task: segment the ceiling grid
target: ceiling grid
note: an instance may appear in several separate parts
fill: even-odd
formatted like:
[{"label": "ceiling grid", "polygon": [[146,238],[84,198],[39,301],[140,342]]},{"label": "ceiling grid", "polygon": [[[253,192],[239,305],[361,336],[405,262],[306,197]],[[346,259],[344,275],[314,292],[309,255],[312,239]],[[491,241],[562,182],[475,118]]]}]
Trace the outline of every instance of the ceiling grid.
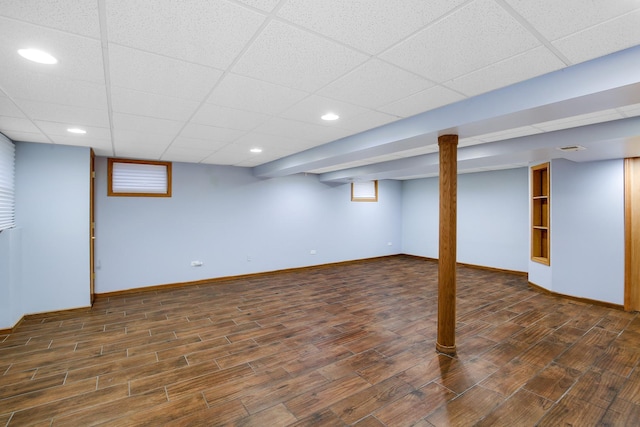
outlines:
[{"label": "ceiling grid", "polygon": [[[539,141],[556,139],[555,132],[582,134],[583,126],[602,126],[640,116],[640,2],[636,0],[453,0],[203,0],[181,1],[99,0],[92,2],[77,0],[0,0],[0,131],[13,140],[93,147],[97,155],[252,167],[256,176],[267,177],[305,172],[319,174],[321,180],[404,179],[435,175],[432,167],[423,160],[437,151],[437,135],[448,132],[459,133],[461,153],[481,153],[479,147],[492,147],[492,155],[461,162],[460,173],[521,166],[543,155],[582,161],[640,154],[640,130],[626,124],[616,139],[586,141],[581,152],[562,152]],[[16,53],[23,48],[39,48],[59,59],[56,65],[30,63]],[[537,150],[516,148],[525,138],[542,145]],[[319,118],[330,111],[341,117],[330,123]],[[66,132],[75,126],[87,130],[83,135]]]}]

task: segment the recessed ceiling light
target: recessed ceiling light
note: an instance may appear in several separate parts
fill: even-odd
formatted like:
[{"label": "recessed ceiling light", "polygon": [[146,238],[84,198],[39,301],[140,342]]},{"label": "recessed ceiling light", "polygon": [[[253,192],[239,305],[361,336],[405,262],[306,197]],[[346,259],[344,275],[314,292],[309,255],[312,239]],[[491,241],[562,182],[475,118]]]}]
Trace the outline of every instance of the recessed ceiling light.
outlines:
[{"label": "recessed ceiling light", "polygon": [[330,112],[328,113],[327,113],[322,116],[321,115],[321,119],[327,121],[331,121],[339,119],[339,117],[337,114]]},{"label": "recessed ceiling light", "polygon": [[67,131],[71,133],[78,134],[86,134],[86,130],[78,128],[68,128]]},{"label": "recessed ceiling light", "polygon": [[254,148],[250,149],[250,152],[253,153],[261,153],[262,151],[262,149],[260,148]]},{"label": "recessed ceiling light", "polygon": [[59,61],[57,59],[48,53],[37,49],[19,49],[18,52],[21,56],[28,60],[42,64],[55,64]]}]

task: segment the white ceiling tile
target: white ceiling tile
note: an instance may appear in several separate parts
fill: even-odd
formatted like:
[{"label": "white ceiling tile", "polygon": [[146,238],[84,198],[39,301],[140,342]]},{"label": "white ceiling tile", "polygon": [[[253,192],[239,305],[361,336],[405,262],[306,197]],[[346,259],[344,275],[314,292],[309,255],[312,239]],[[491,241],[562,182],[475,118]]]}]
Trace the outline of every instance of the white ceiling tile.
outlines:
[{"label": "white ceiling tile", "polygon": [[151,117],[187,121],[199,106],[198,102],[180,99],[122,88],[113,87],[111,91],[112,97],[112,107],[114,112]]},{"label": "white ceiling tile", "polygon": [[63,145],[78,146],[91,146],[98,155],[113,155],[112,143],[110,139],[92,138],[88,138],[86,137],[81,139],[74,136],[56,136],[51,137],[54,143]]},{"label": "white ceiling tile", "polygon": [[574,63],[578,63],[640,44],[640,10],[639,10],[579,32],[553,42],[553,45],[565,55]]},{"label": "white ceiling tile", "polygon": [[[0,77],[9,74],[40,73],[46,76],[53,76],[104,84],[104,69],[102,59],[102,51],[100,41],[16,21],[0,17],[0,55],[3,65],[0,69]],[[35,48],[46,51],[58,59],[58,63],[53,65],[45,65],[36,63],[21,57],[16,51],[23,48]]]},{"label": "white ceiling tile", "polygon": [[100,33],[97,1],[75,0],[32,0],[24,1],[15,0],[11,1],[3,1],[0,10],[0,15],[43,26],[99,39]]},{"label": "white ceiling tile", "polygon": [[439,107],[458,101],[465,98],[463,95],[448,88],[441,86],[435,86],[390,104],[377,108],[384,112],[402,117],[409,117]]},{"label": "white ceiling tile", "polygon": [[162,160],[166,161],[185,162],[198,163],[213,154],[213,150],[194,149],[190,148],[178,147],[172,145],[172,146],[167,149],[161,157]]},{"label": "white ceiling tile", "polygon": [[241,2],[252,7],[265,11],[270,12],[277,6],[280,0],[238,0]]},{"label": "white ceiling tile", "polygon": [[71,134],[66,130],[72,127],[75,127],[73,123],[64,123],[44,121],[35,121],[35,124],[47,135],[51,137],[55,141],[54,136],[63,136],[75,141],[79,142],[73,145],[81,145],[81,141],[88,141],[89,138],[110,140],[111,137],[110,130],[107,128],[84,126],[80,127],[88,133],[84,134]]},{"label": "white ceiling tile", "polygon": [[234,144],[230,144],[222,148],[203,160],[202,159],[202,163],[210,164],[225,165],[234,165],[243,161],[250,159],[252,153],[248,152],[245,148],[235,147],[234,148]]},{"label": "white ceiling tile", "polygon": [[68,79],[55,76],[49,76],[42,73],[26,72],[5,74],[0,66],[0,81],[8,94],[14,99],[29,100],[50,104],[78,107],[102,110],[107,110],[107,104],[106,91],[104,85]]},{"label": "white ceiling tile", "polygon": [[345,128],[354,133],[360,132],[375,128],[400,119],[400,117],[376,111],[370,110],[364,112],[341,123],[341,127]]},{"label": "white ceiling tile", "polygon": [[136,158],[140,158],[145,151],[154,154],[149,158],[157,159],[167,146],[174,140],[183,123],[167,120],[127,115],[119,113],[113,113],[113,119],[114,125],[113,136],[116,152],[115,154],[119,156],[135,155]]},{"label": "white ceiling tile", "polygon": [[[280,143],[280,137],[271,136],[270,135],[271,139],[257,138],[255,133],[247,134],[247,135],[234,141],[232,145],[234,149],[243,150],[248,152],[253,148],[261,148],[264,152],[278,150],[292,150],[288,147],[283,147]],[[260,154],[258,153],[251,153],[254,154]]]},{"label": "white ceiling tile", "polygon": [[268,120],[271,116],[259,113],[246,111],[209,104],[203,104],[192,118],[191,122],[204,125],[243,130],[247,131],[253,129]]},{"label": "white ceiling tile", "polygon": [[432,82],[377,59],[372,59],[345,76],[332,83],[321,90],[318,94],[345,101],[369,108],[375,108],[387,104],[416,93],[432,86]]},{"label": "white ceiling tile", "polygon": [[189,122],[180,134],[181,137],[192,138],[222,142],[231,142],[245,133],[246,132],[240,130],[217,127],[201,125]]},{"label": "white ceiling tile", "polygon": [[503,9],[492,0],[476,0],[380,55],[382,58],[440,83],[468,73],[538,46],[540,42]]},{"label": "white ceiling tile", "polygon": [[271,115],[276,115],[288,108],[308,95],[309,93],[246,77],[228,73],[212,93],[207,102],[216,105],[225,107]]},{"label": "white ceiling tile", "polygon": [[[252,167],[397,120],[465,99],[465,104],[474,109],[473,96],[564,67],[548,48],[574,63],[640,44],[640,4],[635,0],[351,0],[188,0],[137,0],[0,0],[0,131],[15,140],[93,147],[99,155],[224,164]],[[523,135],[640,115],[640,107],[624,103],[630,99],[621,95],[611,110],[513,129],[504,119],[498,132],[459,140],[459,148]],[[326,167],[325,171],[408,157],[437,152],[436,137],[429,137],[423,147]],[[26,42],[51,51],[61,62],[54,67],[29,63],[15,53]],[[598,152],[594,145],[573,160],[582,161],[631,153],[629,137],[615,146],[608,141]],[[501,168],[531,159],[531,154],[521,153],[473,163],[473,169]],[[342,118],[335,123],[318,120],[325,109],[335,110]],[[81,136],[66,133],[68,126],[85,127],[89,133]],[[557,109],[555,118],[568,115],[566,109]],[[249,153],[251,147],[263,148],[260,154]],[[534,156],[556,155],[552,149]],[[99,8],[105,8],[106,16],[99,17]],[[109,59],[106,71],[103,54]]]},{"label": "white ceiling tile", "polygon": [[295,153],[295,152],[283,150],[276,151],[268,151],[251,155],[251,156],[246,158],[242,161],[235,163],[234,166],[241,167],[252,167],[256,166],[272,161],[282,158]]},{"label": "white ceiling tile", "polygon": [[19,108],[8,97],[4,96],[0,96],[0,116],[17,117],[21,118],[25,118],[25,116]]},{"label": "white ceiling tile", "polygon": [[171,148],[179,148],[199,150],[210,151],[214,151],[219,149],[228,144],[227,142],[216,141],[209,139],[188,138],[183,136],[177,136],[171,145]]},{"label": "white ceiling tile", "polygon": [[35,142],[38,143],[51,143],[51,140],[46,136],[40,132],[14,131],[2,128],[2,133],[13,141]]},{"label": "white ceiling tile", "polygon": [[149,133],[154,135],[154,138],[160,134],[171,138],[172,139],[176,136],[178,132],[183,126],[183,122],[156,118],[137,116],[128,114],[114,113],[113,118],[114,128],[129,131],[134,131],[142,133]]},{"label": "white ceiling tile", "polygon": [[481,69],[444,83],[447,86],[470,97],[522,81],[563,68],[565,64],[555,55],[545,47],[542,46],[493,64]]},{"label": "white ceiling tile", "polygon": [[[243,147],[236,147],[236,143],[232,145],[227,147],[230,149],[238,149],[238,155],[241,157],[243,152],[248,153],[242,160],[231,163],[235,166],[242,167],[252,167],[287,156],[295,152],[279,149],[272,149],[274,150],[267,149],[260,153],[252,153]],[[218,155],[224,155],[225,151],[216,153]]]},{"label": "white ceiling tile", "polygon": [[152,1],[106,0],[108,34],[111,42],[199,64],[206,65],[222,69],[231,64],[264,21],[265,16],[241,6],[226,1],[194,0],[187,2],[175,0],[158,2]]},{"label": "white ceiling tile", "polygon": [[109,127],[109,119],[107,110],[76,107],[72,107],[64,105],[46,103],[28,100],[16,99],[16,101],[22,110],[33,120],[40,120],[53,122],[66,123],[70,125],[80,125],[100,127]]},{"label": "white ceiling tile", "polygon": [[222,71],[212,68],[117,45],[109,44],[109,64],[111,85],[146,92],[173,97],[197,101],[202,101],[222,75]]},{"label": "white ceiling tile", "polygon": [[260,157],[254,157],[246,159],[243,161],[234,164],[233,166],[238,167],[243,167],[247,168],[257,166],[266,163],[270,161],[279,159],[281,157],[269,156],[262,156]]},{"label": "white ceiling tile", "polygon": [[633,1],[590,0],[586,2],[582,0],[538,0],[534,1],[524,0],[505,0],[513,9],[530,23],[546,38],[551,41],[585,29],[636,9],[640,9],[640,3]]},{"label": "white ceiling tile", "polygon": [[244,147],[249,149],[254,147],[269,150],[273,150],[288,151],[292,152],[297,151],[301,151],[311,147],[317,145],[317,142],[304,139],[289,138],[289,137],[266,134],[255,132],[251,132],[237,139],[234,143],[234,145]]},{"label": "white ceiling tile", "polygon": [[[358,106],[322,96],[312,95],[296,104],[292,107],[281,114],[280,117],[290,119],[327,126],[336,127],[345,127],[352,118],[371,110]],[[321,116],[330,112],[334,113],[340,116],[339,120],[331,121],[321,120]]]},{"label": "white ceiling tile", "polygon": [[271,120],[255,129],[258,132],[297,139],[314,141],[320,143],[329,142],[345,136],[350,133],[343,129],[323,126],[286,119],[278,118],[272,118]]},{"label": "white ceiling tile", "polygon": [[466,0],[437,0],[433,1],[415,0],[366,0],[332,2],[312,0],[287,1],[278,12],[278,16],[334,39],[372,54],[376,54],[401,40],[464,2]]},{"label": "white ceiling tile", "polygon": [[[240,152],[248,153],[249,157],[236,165],[248,166],[248,161],[253,165],[260,164],[302,151],[318,144],[312,141],[296,140],[292,140],[280,137],[268,136],[265,138],[256,138],[257,133],[247,135],[249,138],[241,138],[226,148],[237,150]],[[263,151],[259,153],[252,153],[250,150],[254,148],[258,148]]]},{"label": "white ceiling tile", "polygon": [[39,133],[40,129],[31,121],[25,118],[14,117],[0,116],[0,128],[4,131],[17,131],[31,133]]},{"label": "white ceiling tile", "polygon": [[166,147],[159,144],[144,144],[120,143],[116,141],[115,144],[115,151],[114,155],[121,158],[143,159],[154,160],[159,160],[164,152]]},{"label": "white ceiling tile", "polygon": [[124,149],[128,146],[134,147],[138,145],[154,146],[159,147],[163,150],[171,143],[174,137],[168,134],[152,134],[144,131],[126,130],[116,127],[113,132],[114,145],[116,146],[116,149]]},{"label": "white ceiling tile", "polygon": [[271,21],[243,55],[233,68],[235,73],[302,90],[315,91],[367,60],[367,56],[334,42],[278,21]]}]

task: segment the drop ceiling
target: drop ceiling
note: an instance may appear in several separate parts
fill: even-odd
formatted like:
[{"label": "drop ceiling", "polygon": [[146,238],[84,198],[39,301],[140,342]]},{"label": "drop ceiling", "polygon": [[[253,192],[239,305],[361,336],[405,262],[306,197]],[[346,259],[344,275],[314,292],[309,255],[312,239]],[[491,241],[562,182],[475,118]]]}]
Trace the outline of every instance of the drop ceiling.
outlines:
[{"label": "drop ceiling", "polygon": [[[580,162],[640,155],[640,0],[631,0],[223,0],[28,0],[0,0],[0,131],[13,140],[92,147],[97,155],[251,167],[256,176],[267,178],[302,172],[319,174],[321,180],[408,179],[437,175],[437,136],[448,132],[460,135],[459,172],[470,172],[517,167],[541,160],[561,157]],[[44,49],[60,61],[54,65],[34,64],[17,55],[18,48]],[[556,148],[569,145],[583,145],[586,150],[565,152]],[[341,116],[337,121],[323,121],[320,117],[330,111]],[[69,134],[70,127],[84,128],[86,135]]]}]

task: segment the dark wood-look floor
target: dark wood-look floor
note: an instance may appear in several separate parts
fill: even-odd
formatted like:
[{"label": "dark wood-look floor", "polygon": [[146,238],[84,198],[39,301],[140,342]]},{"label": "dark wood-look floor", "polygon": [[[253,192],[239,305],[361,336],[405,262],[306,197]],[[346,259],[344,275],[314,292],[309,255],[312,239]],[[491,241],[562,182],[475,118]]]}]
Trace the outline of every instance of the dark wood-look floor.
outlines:
[{"label": "dark wood-look floor", "polygon": [[51,425],[124,425],[361,426],[574,425],[637,426],[640,421],[640,319],[637,315],[538,293],[527,286],[526,277],[466,268],[458,268],[458,355],[454,358],[435,353],[437,306],[437,263],[412,257],[400,256],[336,266],[282,273],[162,291],[147,292],[99,299],[91,310],[28,318],[11,335],[0,335],[0,426]]}]

